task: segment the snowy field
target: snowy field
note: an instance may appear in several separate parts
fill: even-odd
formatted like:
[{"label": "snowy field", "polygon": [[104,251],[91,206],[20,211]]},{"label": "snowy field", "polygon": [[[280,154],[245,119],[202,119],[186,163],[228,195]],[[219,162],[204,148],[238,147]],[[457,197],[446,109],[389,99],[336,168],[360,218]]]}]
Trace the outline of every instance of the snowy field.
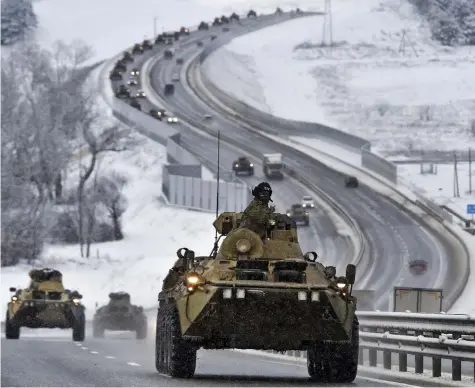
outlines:
[{"label": "snowy field", "polygon": [[375,150],[388,154],[396,154],[402,150],[423,149],[464,149],[475,144],[475,128],[471,125],[475,117],[475,47],[447,48],[432,41],[426,24],[415,12],[407,0],[333,0],[333,47],[322,45],[322,41],[329,43],[329,33],[323,34],[324,16],[317,16],[291,21],[240,37],[210,56],[204,68],[218,85],[235,96],[260,109],[280,117],[327,124],[363,137],[373,142]]},{"label": "snowy field", "polygon": [[37,37],[46,47],[50,47],[57,40],[62,40],[68,43],[78,39],[84,41],[93,48],[95,56],[88,62],[92,63],[113,57],[128,47],[145,38],[152,38],[154,33],[178,29],[182,26],[196,26],[203,20],[213,20],[217,15],[224,14],[228,15],[233,12],[242,13],[247,12],[251,7],[258,12],[272,13],[278,5],[284,10],[298,7],[309,10],[316,8],[315,1],[306,0],[292,1],[264,0],[257,3],[249,0],[230,0],[225,2],[217,0],[178,0],[171,2],[162,2],[155,0],[137,0],[133,2],[125,0],[104,0],[100,1],[88,0],[79,1],[73,0],[37,0],[33,5],[39,21]]}]

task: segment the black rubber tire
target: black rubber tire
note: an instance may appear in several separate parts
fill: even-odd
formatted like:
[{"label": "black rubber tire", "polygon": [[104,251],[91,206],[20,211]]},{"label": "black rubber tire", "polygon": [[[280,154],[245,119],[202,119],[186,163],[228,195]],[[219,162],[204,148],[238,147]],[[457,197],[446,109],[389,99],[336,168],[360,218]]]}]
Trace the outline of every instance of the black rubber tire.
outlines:
[{"label": "black rubber tire", "polygon": [[98,321],[93,321],[93,337],[96,338],[104,338],[105,330]]},{"label": "black rubber tire", "polygon": [[354,381],[357,375],[359,351],[359,323],[355,314],[353,322],[352,335],[351,341],[343,343],[334,342],[317,344],[308,350],[307,357],[307,364],[308,372],[312,380],[329,383],[350,383]]},{"label": "black rubber tire", "polygon": [[165,323],[166,318],[164,312],[164,307],[159,307],[157,312],[156,327],[156,333],[155,356],[155,364],[157,372],[162,373],[166,373],[165,353],[164,345]]},{"label": "black rubber tire", "polygon": [[[167,374],[174,378],[190,378],[194,375],[196,367],[196,349],[186,341],[182,339],[178,313],[175,306],[171,304],[163,307],[159,308],[159,312],[157,318],[157,330],[160,318],[161,334],[157,334],[157,342],[159,345],[156,350],[156,358],[157,370],[162,369],[161,373]],[[161,363],[159,357],[163,354],[163,363]],[[162,315],[160,312],[162,309]]]},{"label": "black rubber tire", "polygon": [[84,311],[82,311],[79,317],[74,321],[72,329],[73,329],[72,333],[72,337],[73,341],[80,342],[84,341],[85,339],[85,325],[86,327],[85,319],[85,315]]},{"label": "black rubber tire", "polygon": [[137,328],[136,329],[136,339],[143,339],[147,338],[148,330],[147,320],[145,316],[139,321]]},{"label": "black rubber tire", "polygon": [[9,315],[7,310],[6,314],[5,325],[5,335],[6,339],[19,339],[20,337],[20,326],[15,325],[10,322]]}]

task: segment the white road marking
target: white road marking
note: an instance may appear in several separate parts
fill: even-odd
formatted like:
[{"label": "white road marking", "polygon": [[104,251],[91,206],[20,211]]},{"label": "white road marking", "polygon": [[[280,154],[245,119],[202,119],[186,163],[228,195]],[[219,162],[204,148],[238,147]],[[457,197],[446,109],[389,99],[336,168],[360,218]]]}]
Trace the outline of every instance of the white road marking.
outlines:
[{"label": "white road marking", "polygon": [[402,383],[393,381],[385,380],[363,376],[358,376],[358,378],[366,380],[373,382],[380,383],[384,383],[392,385],[401,386],[411,387],[418,388],[423,388],[418,386]]},{"label": "white road marking", "polygon": [[142,365],[132,362],[127,362],[128,365],[133,366],[140,366]]},{"label": "white road marking", "polygon": [[88,348],[86,347],[81,347],[82,350],[88,350]]},{"label": "white road marking", "polygon": [[105,356],[105,358],[110,359],[115,359],[115,357],[113,356]]},{"label": "white road marking", "polygon": [[90,351],[91,354],[98,354],[98,352],[96,351]]}]

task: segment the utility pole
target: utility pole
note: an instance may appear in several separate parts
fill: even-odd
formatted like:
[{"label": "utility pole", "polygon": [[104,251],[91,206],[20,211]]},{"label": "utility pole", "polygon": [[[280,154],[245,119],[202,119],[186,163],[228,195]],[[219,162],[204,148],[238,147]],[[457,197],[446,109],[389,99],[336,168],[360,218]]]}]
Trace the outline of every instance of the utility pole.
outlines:
[{"label": "utility pole", "polygon": [[472,171],[471,167],[472,163],[471,153],[471,149],[470,147],[468,152],[469,166],[469,194],[472,194]]},{"label": "utility pole", "polygon": [[456,153],[454,150],[454,194],[453,192],[454,197],[460,197],[459,189],[458,170],[458,166]]},{"label": "utility pole", "polygon": [[153,19],[153,39],[156,39],[157,35],[157,23],[158,17],[155,16]]},{"label": "utility pole", "polygon": [[332,46],[333,45],[332,30],[332,15],[331,0],[325,0],[324,9],[324,20],[322,38],[322,46],[326,46],[326,40],[328,34],[329,41],[329,45]]}]

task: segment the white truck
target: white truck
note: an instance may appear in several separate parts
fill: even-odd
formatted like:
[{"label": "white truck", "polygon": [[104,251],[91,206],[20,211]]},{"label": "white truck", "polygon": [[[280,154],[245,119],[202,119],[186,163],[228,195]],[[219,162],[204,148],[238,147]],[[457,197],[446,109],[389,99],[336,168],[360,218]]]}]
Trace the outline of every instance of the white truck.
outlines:
[{"label": "white truck", "polygon": [[443,289],[437,289],[414,288],[408,287],[395,287],[392,296],[392,310],[395,312],[403,312],[426,313],[439,313],[442,311]]},{"label": "white truck", "polygon": [[270,179],[284,179],[283,169],[284,167],[282,154],[278,153],[271,154],[263,154],[263,172],[266,177]]}]

